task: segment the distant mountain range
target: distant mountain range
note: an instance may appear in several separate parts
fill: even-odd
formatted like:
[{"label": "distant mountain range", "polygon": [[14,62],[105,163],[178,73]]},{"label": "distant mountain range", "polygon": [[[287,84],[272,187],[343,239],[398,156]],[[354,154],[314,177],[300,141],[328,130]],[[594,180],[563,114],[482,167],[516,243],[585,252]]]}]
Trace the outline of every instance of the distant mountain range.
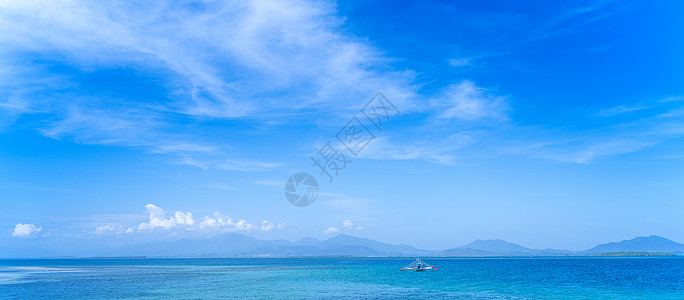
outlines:
[{"label": "distant mountain range", "polygon": [[639,237],[629,240],[624,240],[620,242],[613,242],[599,245],[584,252],[587,254],[597,254],[609,252],[638,252],[642,251],[649,252],[668,252],[681,255],[684,254],[684,245],[656,235],[652,235],[647,237]]},{"label": "distant mountain range", "polygon": [[542,250],[528,248],[517,244],[511,243],[499,239],[479,240],[479,239],[466,245],[438,252],[437,255],[444,256],[547,256],[570,255],[576,252],[565,250],[546,249]]},{"label": "distant mountain range", "polygon": [[[129,247],[125,249],[112,249],[109,255],[122,254],[129,256],[172,256],[195,257],[224,257],[228,256],[243,257],[321,256],[395,256],[418,255],[430,255],[433,251],[417,249],[408,245],[391,245],[368,239],[341,234],[326,240],[320,240],[312,238],[305,238],[294,243],[284,240],[261,240],[234,233],[226,233],[203,241],[189,240],[182,240],[171,242],[161,242],[145,244],[140,247]],[[162,253],[153,251],[158,248]],[[159,253],[153,255],[149,253]]]},{"label": "distant mountain range", "polygon": [[442,250],[434,250],[418,249],[406,244],[392,245],[368,239],[341,234],[326,240],[307,238],[294,242],[283,240],[262,240],[235,233],[226,233],[202,240],[191,240],[185,239],[167,242],[158,242],[103,249],[92,249],[78,253],[71,251],[50,251],[40,248],[0,248],[0,257],[95,256],[101,257],[106,256],[191,257],[282,257],[305,256],[473,256],[477,257],[490,256],[573,256],[592,255],[610,252],[668,252],[684,256],[684,245],[659,236],[638,237],[630,240],[601,244],[585,251],[574,251],[551,249],[533,249],[499,239],[477,240],[463,246]]}]

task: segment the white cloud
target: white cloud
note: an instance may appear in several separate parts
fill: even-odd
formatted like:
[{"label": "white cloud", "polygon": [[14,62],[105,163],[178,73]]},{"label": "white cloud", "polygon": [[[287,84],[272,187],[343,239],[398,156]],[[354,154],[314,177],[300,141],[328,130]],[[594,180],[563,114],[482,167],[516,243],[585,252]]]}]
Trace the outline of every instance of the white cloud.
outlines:
[{"label": "white cloud", "polygon": [[17,238],[31,238],[36,234],[42,230],[42,227],[38,227],[33,224],[25,224],[19,223],[17,224],[16,224],[11,236]]},{"label": "white cloud", "polygon": [[340,229],[336,227],[332,226],[328,227],[325,231],[324,229],[323,233],[328,234],[335,233],[339,233],[340,231]]},{"label": "white cloud", "polygon": [[364,228],[361,226],[355,226],[353,222],[351,220],[345,219],[343,220],[340,218],[337,219],[341,220],[342,228],[346,229],[347,230],[361,230]]},{"label": "white cloud", "polygon": [[184,213],[179,211],[175,212],[173,216],[166,218],[166,213],[163,209],[152,204],[149,204],[145,206],[149,214],[149,222],[139,224],[138,229],[141,230],[152,230],[158,228],[164,229],[181,228],[187,228],[195,224],[195,222],[190,212]]},{"label": "white cloud", "polygon": [[134,230],[131,226],[127,228],[121,225],[114,225],[109,224],[105,225],[99,226],[95,229],[95,234],[98,235],[103,235],[111,233],[118,235],[125,234],[130,234],[134,232]]},{"label": "white cloud", "polygon": [[349,220],[343,220],[342,223],[344,227],[348,229],[353,227],[353,223]]},{"label": "white cloud", "polygon": [[266,231],[279,230],[285,228],[285,223],[276,224],[267,220],[262,221],[261,224],[256,226],[244,219],[239,219],[235,220],[218,212],[214,212],[212,216],[205,216],[196,220],[191,212],[180,212],[182,211],[169,212],[153,204],[146,204],[146,208],[149,215],[149,221],[140,223],[136,226],[127,226],[123,224],[115,224],[111,223],[98,226],[93,230],[96,235],[115,234],[119,235],[137,232],[143,233],[156,232],[163,232],[176,233],[180,231],[188,233],[212,233],[262,231]]},{"label": "white cloud", "polygon": [[198,229],[201,230],[224,232],[249,231],[253,228],[253,224],[241,219],[234,222],[232,218],[227,217],[218,212],[215,212],[213,217],[204,217],[200,223]]},{"label": "white cloud", "polygon": [[264,231],[269,231],[273,230],[275,226],[274,226],[272,222],[264,220],[263,222],[262,220],[261,230]]},{"label": "white cloud", "polygon": [[343,230],[361,230],[364,228],[361,226],[355,226],[353,222],[351,220],[347,219],[343,219],[339,217],[337,217],[338,220],[340,225],[338,226],[330,226],[322,232],[328,234],[335,233],[339,233]]},{"label": "white cloud", "polygon": [[274,229],[279,230],[285,227],[286,224],[284,223],[278,224],[276,225],[274,224],[270,221],[264,220],[263,222],[262,220],[261,230],[266,232],[274,230]]}]

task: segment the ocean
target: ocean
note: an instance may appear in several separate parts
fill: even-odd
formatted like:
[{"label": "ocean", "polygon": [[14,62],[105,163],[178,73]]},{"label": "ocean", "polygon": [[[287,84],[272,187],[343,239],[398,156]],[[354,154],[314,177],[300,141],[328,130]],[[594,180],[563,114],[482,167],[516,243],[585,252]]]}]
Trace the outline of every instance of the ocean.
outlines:
[{"label": "ocean", "polygon": [[437,267],[440,271],[402,272],[398,270],[411,262],[416,258],[240,258],[218,259],[62,259],[0,260],[0,297],[4,299],[71,299],[82,298],[93,299],[176,298],[189,299],[214,298],[281,299],[351,299],[358,298],[381,299],[640,299],[684,299],[684,257],[647,257],[641,258],[611,257],[497,258],[426,258],[422,259],[427,263]]}]

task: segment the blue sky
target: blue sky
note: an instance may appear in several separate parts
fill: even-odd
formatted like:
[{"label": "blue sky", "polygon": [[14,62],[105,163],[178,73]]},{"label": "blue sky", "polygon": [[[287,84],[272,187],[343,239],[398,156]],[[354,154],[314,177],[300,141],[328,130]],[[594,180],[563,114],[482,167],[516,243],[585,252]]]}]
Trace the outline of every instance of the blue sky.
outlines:
[{"label": "blue sky", "polygon": [[[43,3],[36,1],[0,1],[0,245],[52,247],[115,245],[184,238],[203,238],[224,232],[237,232],[260,238],[326,238],[340,233],[433,249],[455,247],[479,238],[499,238],[537,248],[586,249],[598,243],[655,234],[684,243],[684,39],[684,3],[673,1],[580,1],[515,3],[507,1],[363,1],[353,2],[307,1],[161,1],[146,3],[66,1]],[[312,166],[311,157],[349,121],[380,90],[401,113],[374,131],[376,137],[331,183]],[[299,171],[317,175],[321,193],[315,203],[302,209],[289,204],[282,193],[286,179]]]}]

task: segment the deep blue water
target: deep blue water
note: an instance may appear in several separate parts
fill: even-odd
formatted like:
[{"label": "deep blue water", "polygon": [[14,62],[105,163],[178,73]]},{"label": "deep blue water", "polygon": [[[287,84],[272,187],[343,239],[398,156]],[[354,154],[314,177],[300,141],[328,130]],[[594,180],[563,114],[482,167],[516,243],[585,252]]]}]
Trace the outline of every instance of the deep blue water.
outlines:
[{"label": "deep blue water", "polygon": [[524,299],[684,299],[684,258],[571,258],[425,258],[424,261],[440,269],[435,272],[399,272],[400,268],[410,263],[414,259],[394,258],[288,258],[238,259],[60,259],[38,260],[0,260],[0,298],[90,298],[261,298],[265,299],[338,298],[406,298]]}]

